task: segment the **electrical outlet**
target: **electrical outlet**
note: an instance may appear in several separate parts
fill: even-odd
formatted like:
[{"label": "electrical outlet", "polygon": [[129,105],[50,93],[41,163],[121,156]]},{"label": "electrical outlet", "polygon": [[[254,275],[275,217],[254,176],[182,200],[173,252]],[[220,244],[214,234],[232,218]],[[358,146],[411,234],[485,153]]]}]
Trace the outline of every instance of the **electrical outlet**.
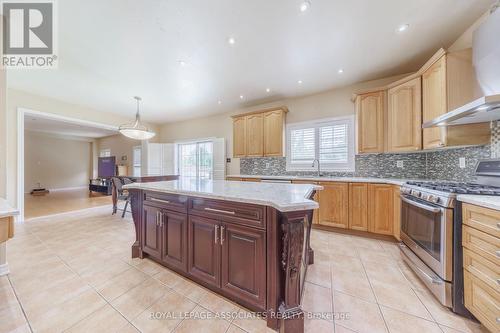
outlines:
[{"label": "electrical outlet", "polygon": [[396,163],[397,168],[404,168],[404,161],[402,160],[398,160]]},{"label": "electrical outlet", "polygon": [[265,167],[267,169],[271,168],[270,167],[270,163],[268,162],[266,162]]},{"label": "electrical outlet", "polygon": [[459,160],[459,167],[463,169],[464,168],[466,168],[466,161],[465,157],[460,157]]}]

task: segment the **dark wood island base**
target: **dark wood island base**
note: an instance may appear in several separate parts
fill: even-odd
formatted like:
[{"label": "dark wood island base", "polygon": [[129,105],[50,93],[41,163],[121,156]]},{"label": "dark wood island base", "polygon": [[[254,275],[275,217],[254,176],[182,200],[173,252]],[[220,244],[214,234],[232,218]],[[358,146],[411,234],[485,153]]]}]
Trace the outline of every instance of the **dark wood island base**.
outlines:
[{"label": "dark wood island base", "polygon": [[304,314],[301,308],[301,302],[308,265],[313,263],[314,253],[310,246],[310,236],[313,210],[281,212],[272,207],[231,201],[211,199],[130,188],[132,211],[136,234],[136,240],[132,247],[132,258],[148,257],[193,281],[253,311],[265,313],[267,326],[281,332],[300,333],[304,331]]}]

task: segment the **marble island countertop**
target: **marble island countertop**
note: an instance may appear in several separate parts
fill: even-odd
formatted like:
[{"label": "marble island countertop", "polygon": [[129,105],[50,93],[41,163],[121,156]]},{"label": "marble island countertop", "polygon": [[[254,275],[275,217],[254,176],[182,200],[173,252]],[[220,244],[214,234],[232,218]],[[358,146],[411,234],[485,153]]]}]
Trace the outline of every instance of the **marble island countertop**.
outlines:
[{"label": "marble island countertop", "polygon": [[1,198],[0,199],[0,218],[14,216],[19,215],[19,211],[11,206],[5,199]]},{"label": "marble island countertop", "polygon": [[463,194],[457,196],[457,200],[461,201],[462,202],[471,204],[487,208],[498,210],[500,210],[500,196],[475,195],[469,195]]},{"label": "marble island countertop", "polygon": [[377,183],[381,183],[397,185],[401,185],[405,183],[415,179],[407,179],[385,178],[359,177],[335,177],[323,176],[319,177],[315,176],[299,176],[283,175],[277,176],[255,175],[250,175],[239,174],[235,175],[228,175],[225,177],[232,178],[250,178],[259,179],[274,180],[291,180],[312,181],[317,182],[324,181],[347,182]]},{"label": "marble island countertop", "polygon": [[269,206],[283,212],[315,209],[319,207],[318,203],[308,198],[314,190],[322,190],[323,186],[304,184],[284,184],[268,183],[246,182],[236,182],[221,180],[200,180],[189,178],[182,178],[178,180],[144,183],[133,183],[124,186],[124,189],[136,189],[206,198],[256,204]]}]

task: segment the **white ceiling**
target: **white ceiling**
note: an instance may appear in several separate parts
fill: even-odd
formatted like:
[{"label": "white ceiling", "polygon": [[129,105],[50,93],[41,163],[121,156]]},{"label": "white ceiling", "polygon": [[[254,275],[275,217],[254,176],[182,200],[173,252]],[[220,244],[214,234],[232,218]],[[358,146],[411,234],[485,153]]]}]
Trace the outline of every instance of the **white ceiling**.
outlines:
[{"label": "white ceiling", "polygon": [[[232,110],[253,103],[309,94],[357,82],[415,70],[440,47],[447,47],[491,5],[494,0],[311,0],[312,7],[305,13],[298,11],[302,0],[141,0],[58,0],[59,22],[59,68],[55,70],[10,70],[7,83],[11,87],[97,109],[133,117],[135,109],[134,95],[143,96],[142,112],[144,120],[158,122],[173,121]],[[411,25],[406,33],[396,33],[397,26],[406,23]],[[237,43],[228,45],[227,38],[233,35]],[[344,69],[344,74],[338,74],[339,67]]]},{"label": "white ceiling", "polygon": [[67,121],[50,119],[36,115],[25,115],[25,130],[55,135],[60,136],[87,139],[93,139],[118,134],[118,132],[110,129],[100,128],[85,124],[78,124]]}]

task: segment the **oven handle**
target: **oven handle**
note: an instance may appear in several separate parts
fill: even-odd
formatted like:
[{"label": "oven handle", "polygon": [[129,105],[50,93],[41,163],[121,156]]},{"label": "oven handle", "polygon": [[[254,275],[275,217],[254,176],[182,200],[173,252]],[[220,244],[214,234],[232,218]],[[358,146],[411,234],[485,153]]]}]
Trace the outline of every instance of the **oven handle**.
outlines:
[{"label": "oven handle", "polygon": [[400,196],[401,200],[409,204],[423,209],[434,213],[438,213],[441,212],[441,208],[439,208],[423,204],[413,200],[408,199],[402,195]]}]

